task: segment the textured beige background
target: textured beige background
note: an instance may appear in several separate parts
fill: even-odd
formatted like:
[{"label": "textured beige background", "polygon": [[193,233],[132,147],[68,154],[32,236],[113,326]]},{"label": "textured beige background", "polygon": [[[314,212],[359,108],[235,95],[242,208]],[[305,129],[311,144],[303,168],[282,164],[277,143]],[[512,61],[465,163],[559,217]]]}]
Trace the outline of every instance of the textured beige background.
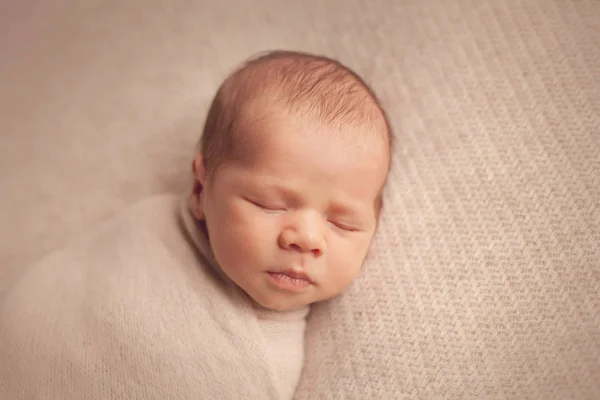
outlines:
[{"label": "textured beige background", "polygon": [[63,0],[51,2],[27,1],[0,3],[0,263],[5,277],[20,266],[85,231],[123,207],[151,193],[182,188],[187,178],[191,148],[196,141],[210,96],[230,68],[254,51],[280,47],[322,52],[342,59],[373,83],[389,109],[399,139],[382,228],[363,276],[345,296],[317,308],[309,323],[308,362],[297,396],[301,399],[530,399],[598,399],[600,390],[600,0],[488,0],[312,1],[308,3],[262,0],[250,2],[171,1]]}]

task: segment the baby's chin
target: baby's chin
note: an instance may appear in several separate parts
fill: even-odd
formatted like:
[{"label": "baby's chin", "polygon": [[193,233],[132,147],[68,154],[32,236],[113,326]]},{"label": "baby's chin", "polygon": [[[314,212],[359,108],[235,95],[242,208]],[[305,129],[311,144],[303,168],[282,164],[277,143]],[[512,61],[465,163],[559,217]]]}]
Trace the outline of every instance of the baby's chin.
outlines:
[{"label": "baby's chin", "polygon": [[303,301],[297,298],[281,298],[281,296],[269,296],[268,294],[262,295],[253,296],[249,294],[249,296],[252,300],[256,307],[268,310],[274,311],[285,312],[289,312],[298,310],[303,309],[309,306],[313,303],[305,300]]}]

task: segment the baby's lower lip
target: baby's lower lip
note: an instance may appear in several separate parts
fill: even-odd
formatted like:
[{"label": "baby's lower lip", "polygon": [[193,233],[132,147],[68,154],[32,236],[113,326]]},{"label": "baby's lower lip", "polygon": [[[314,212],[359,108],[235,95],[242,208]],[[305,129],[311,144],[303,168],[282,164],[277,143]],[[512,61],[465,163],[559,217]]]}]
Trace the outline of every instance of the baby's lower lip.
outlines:
[{"label": "baby's lower lip", "polygon": [[293,277],[283,273],[273,272],[268,272],[269,279],[270,283],[280,289],[286,290],[294,292],[301,292],[309,286],[313,284],[305,279]]}]

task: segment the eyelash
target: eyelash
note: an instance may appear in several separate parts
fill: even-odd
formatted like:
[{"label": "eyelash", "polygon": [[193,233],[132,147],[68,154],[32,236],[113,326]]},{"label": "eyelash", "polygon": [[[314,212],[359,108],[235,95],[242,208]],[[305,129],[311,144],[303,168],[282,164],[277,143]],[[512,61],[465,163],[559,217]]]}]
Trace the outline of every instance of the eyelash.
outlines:
[{"label": "eyelash", "polygon": [[337,228],[344,231],[351,232],[358,232],[359,230],[355,228],[333,221],[329,220],[328,222],[335,226]]},{"label": "eyelash", "polygon": [[268,204],[248,199],[246,199],[246,200],[254,205],[259,208],[268,211],[277,211],[281,212],[282,211],[286,211],[286,208]]}]

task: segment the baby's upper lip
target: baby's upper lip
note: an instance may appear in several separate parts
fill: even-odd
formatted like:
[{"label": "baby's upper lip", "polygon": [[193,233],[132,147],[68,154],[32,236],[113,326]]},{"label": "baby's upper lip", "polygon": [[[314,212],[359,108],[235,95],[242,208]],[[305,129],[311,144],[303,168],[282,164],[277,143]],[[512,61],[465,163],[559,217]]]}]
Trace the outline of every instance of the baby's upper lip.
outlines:
[{"label": "baby's upper lip", "polygon": [[273,271],[274,273],[278,273],[286,275],[292,277],[292,278],[301,279],[313,284],[316,283],[308,275],[303,272],[299,272],[289,269],[288,270],[278,271]]}]

